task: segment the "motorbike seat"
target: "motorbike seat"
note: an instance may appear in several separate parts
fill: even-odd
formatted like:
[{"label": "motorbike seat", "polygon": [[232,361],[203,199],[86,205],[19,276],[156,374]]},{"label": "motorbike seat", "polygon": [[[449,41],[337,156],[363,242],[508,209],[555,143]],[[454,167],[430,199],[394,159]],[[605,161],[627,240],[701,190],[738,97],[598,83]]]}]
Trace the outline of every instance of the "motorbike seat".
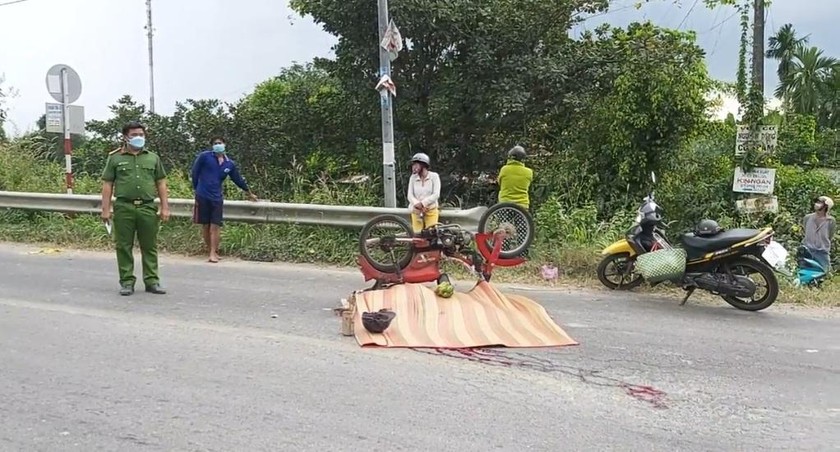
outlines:
[{"label": "motorbike seat", "polygon": [[729,247],[752,238],[759,234],[761,231],[757,229],[732,229],[707,237],[697,236],[693,233],[687,233],[682,236],[682,240],[686,247],[705,252],[711,252]]}]

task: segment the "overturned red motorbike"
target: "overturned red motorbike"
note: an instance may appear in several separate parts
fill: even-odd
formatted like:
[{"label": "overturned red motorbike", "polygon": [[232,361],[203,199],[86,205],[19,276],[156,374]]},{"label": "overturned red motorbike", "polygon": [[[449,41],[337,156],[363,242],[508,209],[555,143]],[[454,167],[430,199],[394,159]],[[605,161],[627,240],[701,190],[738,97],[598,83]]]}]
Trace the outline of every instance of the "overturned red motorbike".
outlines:
[{"label": "overturned red motorbike", "polygon": [[439,224],[415,234],[407,220],[401,216],[390,214],[380,215],[370,220],[362,229],[359,241],[360,253],[357,260],[366,281],[376,281],[372,289],[380,289],[391,285],[405,283],[448,282],[448,276],[441,271],[441,264],[446,260],[459,262],[472,274],[485,281],[490,281],[494,267],[511,267],[519,265],[527,260],[522,257],[534,239],[534,222],[529,213],[519,205],[512,203],[499,203],[488,208],[479,219],[478,231],[474,233],[457,224]]}]

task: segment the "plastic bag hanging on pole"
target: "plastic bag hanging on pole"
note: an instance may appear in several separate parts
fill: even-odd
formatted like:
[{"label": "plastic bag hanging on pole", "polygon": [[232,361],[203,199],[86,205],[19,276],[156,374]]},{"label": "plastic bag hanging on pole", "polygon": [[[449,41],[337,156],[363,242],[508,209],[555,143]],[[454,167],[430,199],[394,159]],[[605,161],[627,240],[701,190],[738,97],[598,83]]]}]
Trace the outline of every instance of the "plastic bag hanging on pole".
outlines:
[{"label": "plastic bag hanging on pole", "polygon": [[384,91],[389,92],[392,96],[396,97],[396,87],[394,83],[390,77],[386,74],[381,77],[375,88],[378,91],[384,95]]},{"label": "plastic bag hanging on pole", "polygon": [[398,54],[403,48],[402,36],[394,21],[390,20],[389,24],[383,36],[380,46],[388,52],[390,57],[390,60],[393,61],[397,58]]}]

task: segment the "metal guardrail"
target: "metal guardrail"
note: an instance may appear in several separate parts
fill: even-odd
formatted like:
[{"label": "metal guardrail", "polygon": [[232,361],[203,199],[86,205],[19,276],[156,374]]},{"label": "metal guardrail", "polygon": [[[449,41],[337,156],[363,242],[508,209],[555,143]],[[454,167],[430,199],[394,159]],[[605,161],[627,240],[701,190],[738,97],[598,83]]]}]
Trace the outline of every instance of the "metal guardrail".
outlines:
[{"label": "metal guardrail", "polygon": [[[408,208],[386,208],[380,207],[282,203],[259,201],[225,201],[224,216],[225,221],[253,223],[290,223],[339,227],[353,227],[360,228],[373,217],[383,214],[394,214],[409,219]],[[101,195],[60,194],[0,191],[0,208],[6,208],[67,213],[98,215],[101,211]],[[441,209],[440,218],[441,223],[456,223],[469,230],[476,230],[481,216],[487,209],[485,206],[469,209]],[[170,210],[173,217],[191,218],[193,214],[193,199],[169,199]]]}]

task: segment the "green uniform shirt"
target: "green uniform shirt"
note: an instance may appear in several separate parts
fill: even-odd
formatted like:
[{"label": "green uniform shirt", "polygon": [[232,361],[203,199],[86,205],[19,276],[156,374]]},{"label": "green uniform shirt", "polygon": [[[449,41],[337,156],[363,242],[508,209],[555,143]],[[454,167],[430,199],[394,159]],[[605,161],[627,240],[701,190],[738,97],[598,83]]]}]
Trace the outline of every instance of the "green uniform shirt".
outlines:
[{"label": "green uniform shirt", "polygon": [[154,200],[157,196],[157,189],[156,182],[166,177],[160,157],[156,154],[145,149],[134,155],[123,148],[110,152],[102,176],[103,181],[115,182],[114,194],[115,198],[122,198],[132,200],[139,199],[149,201]]},{"label": "green uniform shirt", "polygon": [[500,203],[505,202],[510,202],[518,204],[526,208],[529,208],[529,188],[533,178],[533,171],[521,162],[514,160],[508,160],[507,164],[502,167],[499,174],[498,181],[500,186],[498,200]]}]

